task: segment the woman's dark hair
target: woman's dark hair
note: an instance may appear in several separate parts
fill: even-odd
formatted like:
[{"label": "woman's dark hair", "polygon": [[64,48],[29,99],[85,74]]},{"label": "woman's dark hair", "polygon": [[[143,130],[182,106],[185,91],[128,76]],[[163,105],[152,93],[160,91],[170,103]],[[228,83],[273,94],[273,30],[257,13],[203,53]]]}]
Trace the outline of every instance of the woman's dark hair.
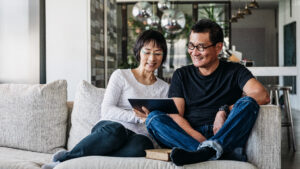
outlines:
[{"label": "woman's dark hair", "polygon": [[137,39],[137,40],[134,47],[133,51],[137,61],[140,62],[140,52],[143,47],[149,43],[152,42],[154,43],[154,45],[162,49],[163,53],[163,56],[162,63],[164,63],[166,59],[167,55],[167,46],[166,41],[164,37],[160,32],[153,30],[147,30],[143,32],[142,32]]},{"label": "woman's dark hair", "polygon": [[191,31],[191,32],[198,33],[204,33],[208,32],[209,34],[210,41],[215,45],[216,44],[219,42],[223,42],[224,37],[222,29],[217,23],[209,19],[202,19],[197,22],[197,23],[192,26]]}]

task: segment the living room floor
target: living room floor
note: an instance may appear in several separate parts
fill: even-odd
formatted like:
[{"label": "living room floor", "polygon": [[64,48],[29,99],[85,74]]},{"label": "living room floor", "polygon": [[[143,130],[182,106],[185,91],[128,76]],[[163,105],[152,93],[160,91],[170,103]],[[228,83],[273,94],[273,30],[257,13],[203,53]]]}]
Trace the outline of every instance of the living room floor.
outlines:
[{"label": "living room floor", "polygon": [[282,169],[299,169],[300,167],[300,111],[296,110],[292,110],[293,116],[294,127],[296,140],[296,152],[294,153],[290,151],[289,152],[288,145],[287,128],[285,127],[282,128],[282,152],[281,156],[282,164]]}]

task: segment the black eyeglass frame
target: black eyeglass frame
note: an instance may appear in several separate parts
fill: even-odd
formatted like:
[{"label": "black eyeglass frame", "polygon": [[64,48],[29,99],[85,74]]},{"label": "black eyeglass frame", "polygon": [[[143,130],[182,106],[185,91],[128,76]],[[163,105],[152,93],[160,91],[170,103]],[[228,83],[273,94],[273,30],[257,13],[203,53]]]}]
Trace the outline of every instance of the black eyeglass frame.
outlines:
[{"label": "black eyeglass frame", "polygon": [[[187,49],[194,50],[195,48],[199,51],[202,52],[206,49],[210,47],[214,46],[217,44],[208,45],[210,46],[205,46],[201,44],[200,44],[196,46],[195,47],[192,43],[188,43],[187,47],[189,48]],[[192,47],[192,48],[189,47],[193,46]]]}]

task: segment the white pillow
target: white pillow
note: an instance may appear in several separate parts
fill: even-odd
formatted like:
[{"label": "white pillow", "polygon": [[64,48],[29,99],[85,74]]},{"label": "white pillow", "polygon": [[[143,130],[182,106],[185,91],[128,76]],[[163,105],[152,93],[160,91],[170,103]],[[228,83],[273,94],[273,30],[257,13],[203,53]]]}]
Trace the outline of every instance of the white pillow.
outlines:
[{"label": "white pillow", "polygon": [[28,150],[37,152],[52,153],[65,146],[66,140],[67,114],[67,82],[64,80],[59,80],[45,85],[13,84],[0,84],[0,146]]},{"label": "white pillow", "polygon": [[70,150],[81,140],[89,134],[90,134],[92,128],[100,119],[101,106],[105,90],[106,89],[100,88],[98,88],[92,85],[85,81],[82,81],[77,87],[74,104],[73,110],[71,116],[71,127],[69,136],[68,141],[68,147],[67,145],[68,150]]}]

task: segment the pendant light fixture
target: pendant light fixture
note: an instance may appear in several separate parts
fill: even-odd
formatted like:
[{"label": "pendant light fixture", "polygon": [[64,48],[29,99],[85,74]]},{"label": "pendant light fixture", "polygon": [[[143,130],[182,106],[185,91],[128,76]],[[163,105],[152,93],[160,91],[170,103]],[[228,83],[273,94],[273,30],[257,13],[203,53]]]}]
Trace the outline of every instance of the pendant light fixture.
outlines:
[{"label": "pendant light fixture", "polygon": [[244,14],[240,8],[239,8],[237,13],[236,16],[239,20],[240,19],[244,18]]},{"label": "pendant light fixture", "polygon": [[257,0],[252,0],[248,7],[251,8],[259,8],[259,6],[257,2],[255,1]]},{"label": "pendant light fixture", "polygon": [[252,13],[250,9],[249,9],[247,4],[246,4],[244,9],[241,11],[245,14],[243,15],[251,15]]},{"label": "pendant light fixture", "polygon": [[183,12],[172,9],[168,9],[170,10],[165,10],[162,16],[161,22],[161,26],[167,33],[174,34],[180,33],[184,28],[185,26],[185,17]]},{"label": "pendant light fixture", "polygon": [[236,16],[236,15],[233,14],[230,20],[231,23],[236,23],[238,20]]},{"label": "pendant light fixture", "polygon": [[153,1],[152,7],[152,11],[153,15],[151,17],[147,18],[147,24],[151,27],[158,28],[160,24],[160,19],[155,13],[155,8],[154,10],[155,6],[154,2]]},{"label": "pendant light fixture", "polygon": [[167,0],[159,0],[157,5],[159,9],[159,10],[163,12],[165,10],[170,9],[171,5],[171,3]]},{"label": "pendant light fixture", "polygon": [[143,22],[147,20],[147,18],[151,17],[153,15],[152,13],[151,6],[148,2],[142,1],[137,3],[133,6],[132,13],[135,19],[140,21]]}]

